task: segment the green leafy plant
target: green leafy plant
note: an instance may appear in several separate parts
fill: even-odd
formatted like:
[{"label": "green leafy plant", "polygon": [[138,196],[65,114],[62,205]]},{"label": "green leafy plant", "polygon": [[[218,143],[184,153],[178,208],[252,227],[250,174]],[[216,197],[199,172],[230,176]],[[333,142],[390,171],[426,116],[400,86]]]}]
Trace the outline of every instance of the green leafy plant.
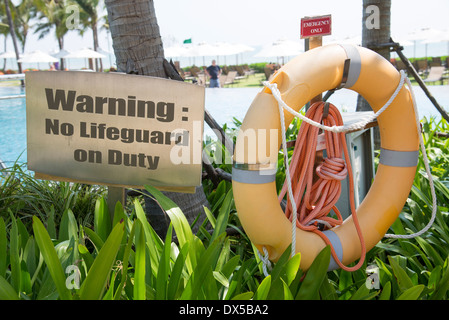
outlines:
[{"label": "green leafy plant", "polygon": [[31,230],[32,216],[37,215],[43,220],[47,220],[50,216],[54,223],[54,227],[59,226],[63,213],[69,209],[74,213],[78,220],[83,222],[88,225],[92,223],[92,217],[96,199],[106,194],[106,188],[101,186],[76,183],[47,181],[35,179],[32,173],[27,170],[25,164],[15,163],[12,167],[1,170],[0,175],[0,217],[4,218],[6,223],[9,223],[10,211],[16,216],[21,218],[28,230]]},{"label": "green leafy plant", "polygon": [[[110,214],[104,199],[97,199],[94,229],[78,225],[71,211],[65,211],[57,239],[52,239],[43,222],[37,216],[33,217],[33,235],[28,234],[24,227],[19,227],[20,219],[14,219],[9,233],[9,250],[5,250],[7,230],[2,218],[0,224],[0,245],[1,261],[10,261],[2,265],[0,279],[1,286],[0,299],[136,299],[259,299],[288,299],[316,297],[316,291],[327,276],[324,265],[329,262],[330,250],[324,250],[301,283],[300,254],[290,259],[288,249],[274,266],[270,276],[265,278],[260,275],[260,261],[254,253],[249,259],[243,260],[231,250],[231,239],[225,231],[232,205],[232,193],[228,192],[215,223],[214,233],[204,243],[193,233],[179,207],[154,188],[148,186],[147,190],[151,193],[171,218],[171,224],[164,241],[158,237],[146,219],[139,201],[135,200],[133,213],[128,217],[118,202],[112,220],[105,217]],[[66,270],[76,270],[78,277],[72,277],[74,273]]]},{"label": "green leafy plant", "polygon": [[[410,300],[421,299],[447,300],[449,287],[449,215],[448,142],[444,136],[436,133],[448,131],[445,121],[424,120],[423,125],[426,148],[431,164],[438,202],[438,208],[435,224],[424,234],[414,239],[385,239],[368,253],[365,265],[354,273],[342,270],[326,271],[331,257],[329,247],[324,248],[307,272],[300,270],[301,254],[290,257],[289,247],[273,266],[266,278],[263,274],[262,262],[255,248],[242,230],[234,203],[231,183],[222,180],[216,187],[205,184],[205,190],[212,209],[206,209],[207,219],[195,234],[178,206],[151,185],[146,188],[168,215],[171,223],[165,239],[159,237],[148,222],[140,201],[136,197],[129,208],[117,203],[113,211],[108,207],[100,189],[91,188],[92,195],[85,199],[85,193],[73,191],[79,186],[70,185],[30,183],[27,176],[17,180],[19,169],[10,170],[12,174],[3,179],[0,194],[0,299],[46,300],[63,299],[141,300],[146,299],[172,300],[177,299],[246,300],[300,299],[345,300]],[[431,215],[431,193],[426,175],[420,162],[409,198],[400,217],[391,227],[391,232],[404,234],[416,232],[426,225]],[[72,193],[71,201],[52,205],[48,195],[54,190],[57,198]],[[84,216],[88,223],[79,216],[79,198],[86,200]],[[37,185],[44,186],[45,191],[36,192]],[[367,273],[368,269],[375,269],[374,274]],[[293,137],[295,128],[291,127]]]},{"label": "green leafy plant", "polygon": [[[423,118],[422,123],[424,142],[432,173],[437,199],[437,209],[435,222],[427,232],[418,237],[410,239],[386,239],[377,245],[378,251],[375,261],[379,267],[381,275],[381,284],[385,286],[388,282],[391,289],[391,298],[447,299],[448,284],[447,280],[449,276],[447,266],[449,254],[449,205],[448,171],[449,163],[447,155],[449,150],[449,140],[438,133],[447,132],[448,126],[444,120],[437,121],[433,118],[429,119]],[[415,233],[423,229],[431,219],[432,209],[432,197],[429,183],[421,156],[420,158],[412,189],[400,217],[392,226],[390,231],[397,234],[410,234]]]}]

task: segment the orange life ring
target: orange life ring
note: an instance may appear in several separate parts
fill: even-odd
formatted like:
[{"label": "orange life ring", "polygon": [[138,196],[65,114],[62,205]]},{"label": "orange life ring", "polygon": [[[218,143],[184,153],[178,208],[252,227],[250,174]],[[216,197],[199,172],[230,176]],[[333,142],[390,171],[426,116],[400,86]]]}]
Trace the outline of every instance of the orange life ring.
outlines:
[{"label": "orange life ring", "polygon": [[[238,216],[246,233],[259,250],[267,249],[270,260],[276,261],[291,243],[292,224],[286,217],[278,201],[275,181],[279,147],[281,143],[279,110],[277,102],[268,88],[264,88],[253,101],[244,119],[236,142],[232,178],[234,198]],[[357,92],[366,99],[376,113],[389,99],[397,87],[400,80],[400,74],[388,61],[376,53],[366,48],[346,45],[328,45],[308,51],[296,57],[280,69],[271,81],[277,84],[283,101],[296,111],[318,94],[339,87],[344,77],[344,87]],[[367,250],[371,249],[380,241],[401,211],[410,191],[415,174],[419,153],[419,141],[411,93],[404,85],[389,107],[377,118],[381,139],[381,151],[379,164],[374,181],[367,195],[356,212]],[[351,216],[339,226],[325,231],[341,262],[348,265],[361,257],[361,245]],[[317,234],[296,228],[296,252],[301,252],[301,269],[307,270],[315,258],[326,244]],[[286,128],[291,122],[294,116],[284,110]],[[344,74],[344,64],[350,58],[349,74]],[[335,260],[331,259],[330,270],[338,268]]]}]

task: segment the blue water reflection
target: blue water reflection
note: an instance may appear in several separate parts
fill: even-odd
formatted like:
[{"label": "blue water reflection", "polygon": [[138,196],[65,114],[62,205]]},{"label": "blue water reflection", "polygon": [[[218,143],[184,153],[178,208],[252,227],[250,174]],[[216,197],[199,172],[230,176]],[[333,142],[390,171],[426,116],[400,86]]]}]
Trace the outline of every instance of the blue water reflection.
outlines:
[{"label": "blue water reflection", "polygon": [[[5,164],[10,165],[19,158],[20,162],[26,162],[26,110],[24,98],[0,100],[0,158]],[[220,125],[226,124],[232,124],[233,116],[242,121],[256,94],[263,89],[259,87],[254,88],[226,88],[214,89],[206,88],[205,107]],[[337,92],[331,97],[329,101],[336,105],[340,110],[350,112],[355,111],[357,98],[357,94],[349,90],[344,89]],[[441,117],[437,110],[423,92],[420,87],[414,85],[414,90],[418,105],[420,118],[433,116],[441,119]],[[449,109],[449,85],[442,86],[429,86],[429,90],[435,97],[441,106],[447,110]],[[23,94],[23,89],[17,86],[12,87],[0,87],[0,96],[7,96]],[[205,124],[205,134],[214,137],[212,130]]]}]

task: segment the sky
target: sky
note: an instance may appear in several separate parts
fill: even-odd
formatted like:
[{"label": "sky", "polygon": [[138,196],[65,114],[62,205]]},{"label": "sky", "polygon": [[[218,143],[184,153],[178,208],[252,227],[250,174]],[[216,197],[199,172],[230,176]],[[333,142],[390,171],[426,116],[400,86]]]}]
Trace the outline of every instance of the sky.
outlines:
[{"label": "sky", "polygon": [[[302,17],[332,14],[332,35],[323,38],[324,44],[332,40],[360,35],[362,24],[362,0],[315,0],[311,1],[297,0],[154,0],[156,15],[162,38],[165,46],[182,43],[184,39],[191,38],[193,43],[208,42],[228,42],[238,44],[242,43],[255,47],[254,51],[240,56],[248,62],[255,62],[253,55],[265,45],[281,38],[304,42],[300,38],[300,21]],[[449,6],[449,0],[392,0],[391,17],[391,32],[394,39],[405,39],[408,33],[419,28],[431,27],[449,31],[449,21],[447,17]],[[30,35],[25,51],[32,51],[38,49],[48,52],[58,48],[54,35],[50,34],[41,40],[35,35]],[[92,47],[92,32],[87,32],[81,37],[77,31],[71,31],[65,39],[65,48],[71,50],[86,47]],[[428,44],[428,54],[441,55],[448,54],[449,44]],[[104,29],[100,34],[100,45],[104,50],[112,51],[112,39]],[[418,45],[415,52],[412,47],[406,47],[405,55],[425,56],[425,45]],[[113,59],[106,59],[105,64],[114,63]],[[7,50],[12,50],[12,44],[8,43]],[[230,57],[228,65],[235,62]]]},{"label": "sky", "polygon": [[[174,35],[179,39],[192,37],[197,41],[212,41],[216,39],[223,41],[236,42],[244,42],[251,45],[260,45],[283,36],[293,40],[299,38],[299,24],[301,17],[332,14],[332,33],[336,36],[348,36],[361,33],[362,19],[362,0],[227,0],[154,0],[155,8],[162,35]],[[449,0],[392,0],[392,33],[399,35],[405,35],[411,29],[422,27],[449,28],[449,20],[447,16],[449,9]],[[422,10],[424,2],[427,10]]]}]

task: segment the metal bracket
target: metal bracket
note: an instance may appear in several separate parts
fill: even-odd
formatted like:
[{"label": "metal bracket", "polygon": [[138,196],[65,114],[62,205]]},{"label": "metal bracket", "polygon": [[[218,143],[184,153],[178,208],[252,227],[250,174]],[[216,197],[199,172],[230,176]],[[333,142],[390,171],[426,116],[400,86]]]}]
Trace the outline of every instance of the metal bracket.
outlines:
[{"label": "metal bracket", "polygon": [[342,89],[346,84],[348,80],[349,75],[349,71],[351,59],[346,59],[344,63],[343,74],[342,79],[340,85],[337,89]]},{"label": "metal bracket", "polygon": [[322,120],[326,118],[327,118],[327,117],[329,114],[329,102],[325,102],[323,109],[323,111]]},{"label": "metal bracket", "polygon": [[345,59],[344,64],[342,79],[339,86],[335,88],[328,91],[325,95],[323,99],[323,101],[327,101],[334,92],[343,88],[346,84],[348,80],[349,75],[349,71],[350,67],[351,59]]}]

